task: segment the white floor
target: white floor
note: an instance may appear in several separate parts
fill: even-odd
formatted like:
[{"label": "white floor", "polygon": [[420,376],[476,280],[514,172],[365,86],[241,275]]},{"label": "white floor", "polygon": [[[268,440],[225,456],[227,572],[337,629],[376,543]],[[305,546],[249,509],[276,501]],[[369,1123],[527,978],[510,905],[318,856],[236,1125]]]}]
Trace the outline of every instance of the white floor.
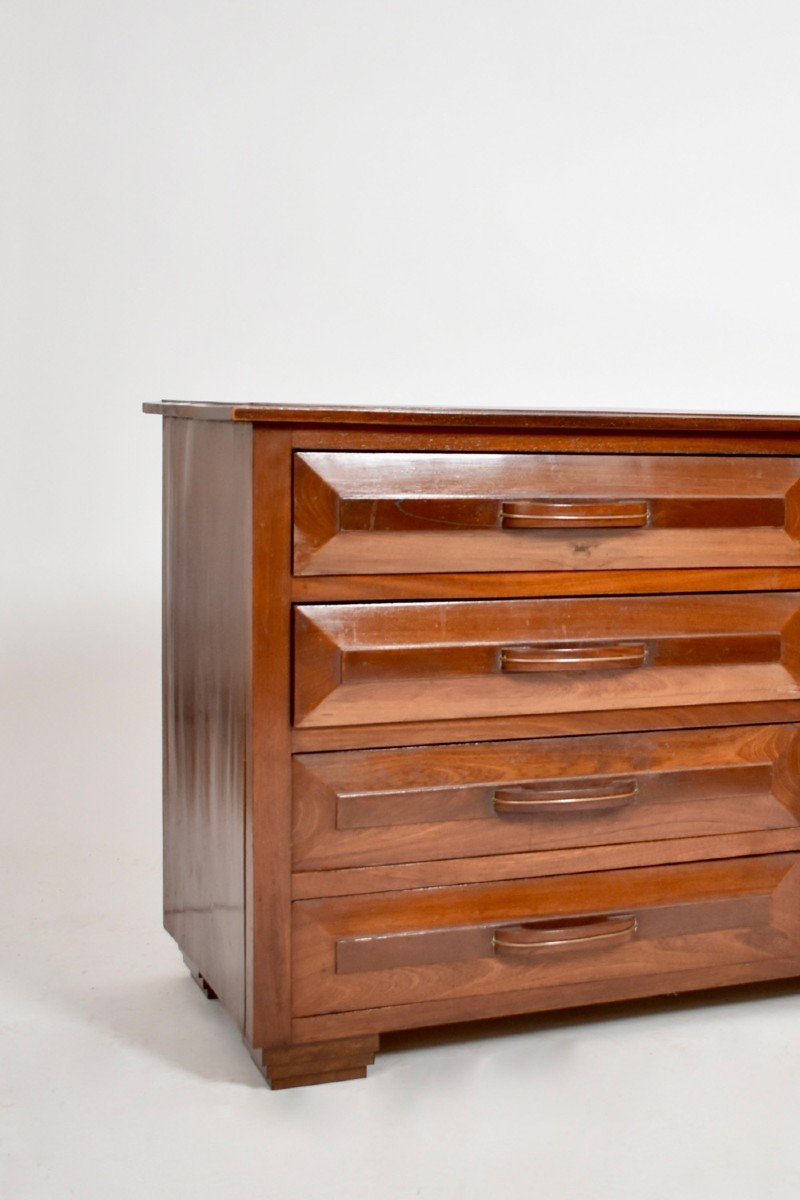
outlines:
[{"label": "white floor", "polygon": [[30,614],[10,653],[10,741],[4,752],[14,784],[5,797],[4,840],[9,853],[3,878],[2,1097],[2,1194],[14,1200],[33,1198],[245,1200],[266,1195],[284,1200],[535,1197],[551,1200],[713,1200],[795,1200],[800,1190],[800,997],[786,987],[763,988],[749,998],[690,1008],[685,1002],[569,1021],[543,1019],[391,1039],[364,1081],[275,1093],[268,1091],[219,1005],[206,1001],[188,977],[176,948],[160,927],[158,612],[149,604],[140,612],[99,603],[55,622]]}]

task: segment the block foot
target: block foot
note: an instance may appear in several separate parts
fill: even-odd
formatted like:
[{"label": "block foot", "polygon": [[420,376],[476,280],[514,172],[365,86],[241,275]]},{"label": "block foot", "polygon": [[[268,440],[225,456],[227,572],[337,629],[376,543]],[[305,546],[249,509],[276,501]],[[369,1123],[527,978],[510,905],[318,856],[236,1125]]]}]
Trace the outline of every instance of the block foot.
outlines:
[{"label": "block foot", "polygon": [[194,963],[184,955],[183,958],[191,976],[208,1000],[217,1000],[218,997],[216,993]]},{"label": "block foot", "polygon": [[379,1045],[377,1034],[329,1041],[274,1048],[251,1050],[251,1054],[273,1090],[361,1078],[366,1076],[367,1068],[373,1061]]}]

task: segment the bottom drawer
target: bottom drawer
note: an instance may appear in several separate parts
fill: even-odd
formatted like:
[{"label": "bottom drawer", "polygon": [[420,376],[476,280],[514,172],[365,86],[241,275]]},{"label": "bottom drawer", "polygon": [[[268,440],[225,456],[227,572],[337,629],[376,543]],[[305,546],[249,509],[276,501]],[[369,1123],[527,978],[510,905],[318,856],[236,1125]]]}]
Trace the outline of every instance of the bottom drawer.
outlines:
[{"label": "bottom drawer", "polygon": [[800,854],[776,854],[663,867],[651,867],[517,881],[301,901],[293,905],[293,1009],[296,1017],[445,999],[454,1000],[597,981],[630,979],[797,957],[800,973]]}]

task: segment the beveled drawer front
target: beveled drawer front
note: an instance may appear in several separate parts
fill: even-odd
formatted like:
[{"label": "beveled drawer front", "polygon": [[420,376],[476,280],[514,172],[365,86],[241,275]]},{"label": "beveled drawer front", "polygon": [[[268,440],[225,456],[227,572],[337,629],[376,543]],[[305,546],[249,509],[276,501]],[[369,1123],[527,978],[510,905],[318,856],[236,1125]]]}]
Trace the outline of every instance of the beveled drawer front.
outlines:
[{"label": "beveled drawer front", "polygon": [[300,575],[712,567],[800,565],[798,494],[800,459],[582,454],[550,454],[306,452],[295,455],[294,569]]},{"label": "beveled drawer front", "polygon": [[746,832],[796,827],[800,821],[800,736],[797,726],[780,725],[644,733],[299,755],[293,761],[293,862],[299,871],[388,864]]},{"label": "beveled drawer front", "polygon": [[443,602],[308,605],[295,609],[295,725],[317,727],[608,710],[791,699],[799,697],[798,662],[799,593],[780,592],[717,595]]},{"label": "beveled drawer front", "polygon": [[293,1011],[299,1016],[428,1001],[446,997],[450,1000],[586,982],[631,978],[776,959],[797,958],[800,973],[800,855],[774,854],[702,863],[601,872],[542,879],[297,902],[293,905]]}]

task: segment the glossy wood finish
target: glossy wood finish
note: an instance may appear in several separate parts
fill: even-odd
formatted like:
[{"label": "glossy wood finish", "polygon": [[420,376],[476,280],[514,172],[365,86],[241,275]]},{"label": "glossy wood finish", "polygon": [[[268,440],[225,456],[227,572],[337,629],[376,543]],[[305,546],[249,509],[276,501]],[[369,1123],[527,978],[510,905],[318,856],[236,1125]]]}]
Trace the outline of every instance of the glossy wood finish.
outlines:
[{"label": "glossy wood finish", "polygon": [[800,966],[796,955],[783,958],[769,958],[723,966],[661,971],[658,975],[626,976],[551,986],[539,986],[455,999],[442,998],[428,1002],[401,1004],[297,1018],[291,1023],[294,1044],[368,1033],[394,1031],[558,1010],[570,1010],[589,1005],[599,1005],[640,998],[670,996],[714,988],[723,988],[760,981],[792,979],[796,985],[800,984]]},{"label": "glossy wood finish", "polygon": [[194,419],[282,424],[300,427],[306,424],[325,426],[376,426],[385,431],[398,426],[412,426],[425,429],[443,425],[460,431],[466,428],[478,430],[496,427],[518,429],[530,434],[553,428],[575,432],[583,430],[599,433],[627,430],[638,432],[663,431],[685,432],[708,431],[720,436],[731,433],[753,436],[768,434],[800,434],[800,418],[774,415],[585,411],[504,409],[499,407],[454,408],[395,405],[391,407],[300,404],[234,404],[184,401],[164,401],[142,405],[146,413]]},{"label": "glossy wood finish", "polygon": [[434,720],[410,721],[400,724],[370,724],[357,726],[319,727],[293,729],[291,737],[292,748],[298,753],[336,750],[423,745],[438,741],[494,741],[504,738],[529,738],[586,735],[671,728],[693,728],[800,721],[800,699],[764,702],[688,705],[674,704],[661,708],[615,709],[505,717],[501,719],[476,718],[443,722]]},{"label": "glossy wood finish", "polygon": [[[800,859],[796,854],[767,856],[508,883],[480,884],[459,888],[297,902],[294,906],[294,1012],[297,1017],[390,1005],[433,1001],[445,994],[451,1001],[499,992],[724,966],[787,957],[795,959],[800,971]],[[495,952],[496,931],[576,917],[635,918],[635,937],[616,940],[581,941],[571,947],[549,945],[543,936],[540,951],[512,958]]]},{"label": "glossy wood finish", "polygon": [[167,420],[164,427],[163,582],[163,750],[164,924],[205,981],[241,1025],[244,1021],[244,795],[246,762],[249,753],[250,515],[249,466],[252,432],[249,428]]},{"label": "glossy wood finish", "polygon": [[[416,720],[438,721],[522,715],[721,703],[735,696],[739,702],[798,699],[800,688],[795,674],[800,593],[764,593],[739,596],[629,597],[624,600],[590,599],[437,603],[301,606],[295,613],[295,725],[317,727]],[[646,644],[646,664],[635,668],[587,672],[578,661],[572,671],[512,675],[502,670],[502,653],[509,648],[546,643],[558,647],[620,643],[619,630],[632,645]]]},{"label": "glossy wood finish", "polygon": [[800,455],[800,419],[782,416],[734,416],[718,414],[580,413],[552,410],[513,411],[498,409],[343,408],[334,406],[238,405],[173,401],[143,405],[145,412],[184,419],[245,422],[275,428],[290,428],[295,449],[349,450],[512,451],[609,453],[722,454],[754,456]]},{"label": "glossy wood finish", "polygon": [[290,618],[289,591],[291,516],[289,495],[291,466],[289,440],[284,430],[271,433],[256,428],[253,435],[253,517],[252,540],[253,599],[252,620],[252,760],[249,774],[246,878],[248,923],[249,1013],[247,1036],[254,1047],[286,1046],[290,1039],[291,974],[290,969],[290,805],[291,775],[289,733],[290,686]]},{"label": "glossy wood finish", "polygon": [[329,896],[350,896],[489,881],[534,878],[599,871],[611,871],[632,867],[749,856],[800,850],[800,832],[795,826],[778,829],[743,833],[706,835],[547,850],[536,850],[447,859],[436,859],[392,865],[297,871],[293,874],[293,897],[298,900]]},{"label": "glossy wood finish", "polygon": [[800,819],[800,733],[795,725],[646,733],[304,755],[294,758],[293,857],[296,870],[317,870],[526,852],[798,827]]},{"label": "glossy wood finish", "polygon": [[800,562],[797,502],[800,459],[774,457],[757,466],[737,457],[684,457],[557,454],[317,453],[297,454],[295,465],[295,571],[300,574],[358,574],[609,569],[776,566],[797,566]]},{"label": "glossy wood finish", "polygon": [[[269,436],[248,427],[166,420],[164,434],[164,858],[165,924],[189,959],[193,976],[217,995],[255,1046],[281,1046],[290,1042],[289,926],[290,922],[289,587],[291,526],[289,439],[285,433]],[[260,719],[261,711],[273,714],[269,723]]]},{"label": "glossy wood finish", "polygon": [[165,423],[165,918],[205,995],[220,995],[273,1088],[358,1078],[372,1060],[381,1031],[800,974],[797,637],[800,588],[795,481],[800,460],[800,420],[685,416],[163,405]]},{"label": "glossy wood finish", "polygon": [[563,571],[534,572],[451,574],[332,576],[294,577],[291,587],[293,600],[302,603],[346,601],[502,598],[521,598],[574,595],[670,594],[692,592],[719,592],[800,590],[800,568],[723,569],[714,568],[709,570],[691,569],[676,571],[664,569],[593,571],[570,571],[567,582]]},{"label": "glossy wood finish", "polygon": [[733,455],[747,457],[797,456],[800,452],[800,438],[796,433],[749,433],[696,431],[687,429],[665,430],[598,428],[592,430],[570,429],[565,425],[534,431],[518,431],[513,426],[488,429],[434,425],[424,429],[414,426],[380,430],[375,427],[338,425],[322,422],[298,427],[291,433],[295,450],[398,452],[402,451],[515,453],[666,454],[678,459],[688,455]]}]

